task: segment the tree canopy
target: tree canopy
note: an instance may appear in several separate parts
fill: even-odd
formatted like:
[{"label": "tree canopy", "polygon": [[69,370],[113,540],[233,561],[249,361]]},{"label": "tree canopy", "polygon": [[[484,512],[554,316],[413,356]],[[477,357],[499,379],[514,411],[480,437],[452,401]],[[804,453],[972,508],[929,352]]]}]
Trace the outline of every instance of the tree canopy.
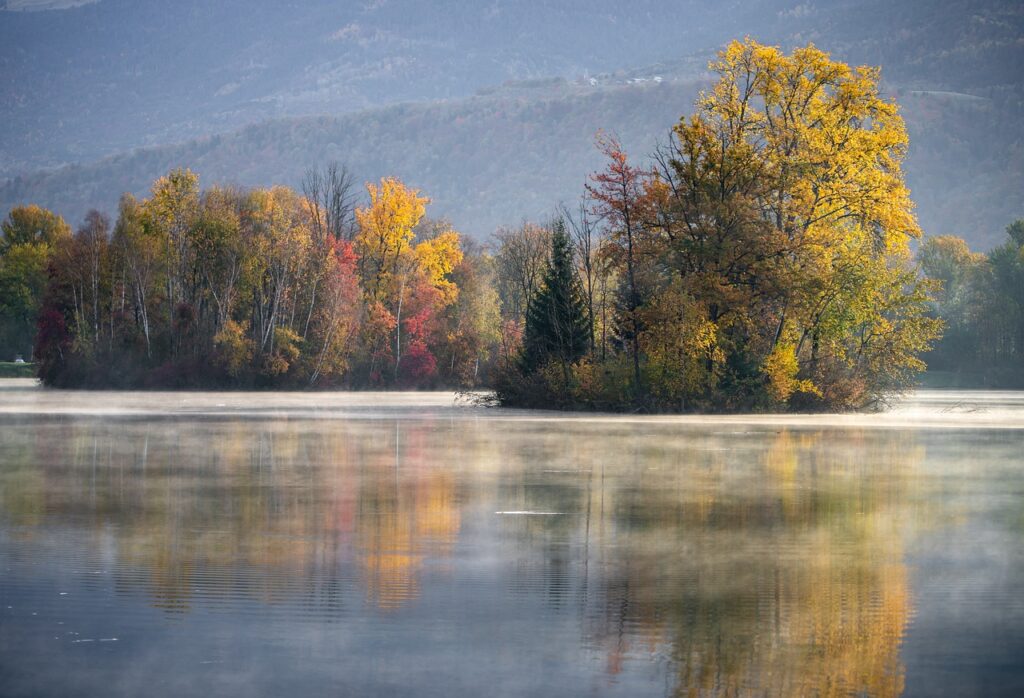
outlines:
[{"label": "tree canopy", "polygon": [[932,312],[946,323],[946,332],[927,359],[935,371],[935,382],[940,385],[954,386],[1024,387],[1024,219],[1007,226],[1005,242],[987,254],[972,252],[963,239],[950,235],[931,237],[923,241],[919,255],[923,272],[940,286],[932,304]]}]

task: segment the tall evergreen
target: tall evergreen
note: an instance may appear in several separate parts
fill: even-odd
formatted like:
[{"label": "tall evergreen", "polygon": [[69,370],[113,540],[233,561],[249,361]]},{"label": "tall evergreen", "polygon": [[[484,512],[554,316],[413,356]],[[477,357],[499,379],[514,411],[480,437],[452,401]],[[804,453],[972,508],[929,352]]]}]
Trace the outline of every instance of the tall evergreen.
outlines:
[{"label": "tall evergreen", "polygon": [[530,372],[551,361],[559,361],[564,368],[581,358],[587,351],[590,339],[590,329],[587,317],[586,307],[573,264],[573,254],[570,240],[562,220],[558,218],[553,224],[550,255],[541,286],[530,301],[527,312],[522,360],[522,367],[525,372]]}]

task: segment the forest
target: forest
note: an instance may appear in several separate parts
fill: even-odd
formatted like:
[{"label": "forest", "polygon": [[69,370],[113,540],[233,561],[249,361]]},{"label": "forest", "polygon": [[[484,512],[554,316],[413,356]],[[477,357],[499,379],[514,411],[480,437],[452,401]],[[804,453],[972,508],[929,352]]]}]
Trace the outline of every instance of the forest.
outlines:
[{"label": "forest", "polygon": [[941,284],[932,303],[933,313],[944,320],[944,334],[927,358],[930,375],[938,378],[937,384],[957,387],[1024,388],[1024,220],[1017,220],[1007,227],[1005,241],[988,253],[973,252],[964,239],[950,235],[930,237],[923,241],[918,254],[923,274]]},{"label": "forest", "polygon": [[34,354],[42,381],[56,386],[135,387],[401,386],[417,388],[474,383],[492,360],[490,334],[498,325],[487,257],[443,223],[424,218],[427,198],[392,178],[367,186],[367,204],[356,207],[351,179],[343,169],[334,166],[308,173],[303,195],[284,187],[243,191],[213,187],[201,192],[196,174],[177,169],[154,183],[150,199],[123,196],[115,223],[99,211],[90,212],[74,235],[60,218],[36,206],[14,209],[4,224],[3,275],[7,340],[23,349],[35,333]]},{"label": "forest", "polygon": [[74,232],[60,216],[34,205],[15,206],[3,223],[0,241],[0,352],[34,357],[43,383],[63,387],[397,388],[494,388],[494,401],[511,406],[656,412],[705,411],[840,410],[878,406],[918,381],[927,364],[953,374],[985,372],[985,380],[1020,381],[1024,333],[1024,222],[1010,225],[1008,241],[987,255],[972,253],[963,239],[922,236],[902,168],[909,140],[896,102],[881,95],[878,69],[849,67],[810,45],[789,53],[747,40],[732,42],[709,67],[717,79],[646,164],[635,162],[612,134],[597,135],[605,167],[591,175],[577,205],[558,207],[549,221],[502,228],[484,245],[427,214],[428,194],[387,176],[359,191],[352,174],[341,164],[309,168],[299,188],[201,187],[196,173],[176,168],[154,182],[147,198],[122,195],[115,218],[93,209]]}]

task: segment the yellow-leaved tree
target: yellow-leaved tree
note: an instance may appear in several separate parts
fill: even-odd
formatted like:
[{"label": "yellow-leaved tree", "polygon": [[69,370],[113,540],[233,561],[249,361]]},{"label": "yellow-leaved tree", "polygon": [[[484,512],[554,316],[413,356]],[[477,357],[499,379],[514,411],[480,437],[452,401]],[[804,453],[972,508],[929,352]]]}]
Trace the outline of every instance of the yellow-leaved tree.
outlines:
[{"label": "yellow-leaved tree", "polygon": [[199,193],[199,177],[189,170],[179,168],[156,180],[151,189],[151,198],[144,202],[144,220],[150,236],[162,241],[163,281],[164,299],[170,331],[170,348],[173,356],[179,352],[183,322],[177,316],[183,309],[183,305],[195,307],[198,289],[192,270],[196,268],[197,260],[194,248],[191,244],[191,233],[198,209]]},{"label": "yellow-leaved tree", "polygon": [[656,171],[646,187],[652,210],[644,233],[661,252],[658,261],[685,297],[695,299],[716,329],[714,347],[726,360],[704,363],[711,375],[700,384],[717,386],[735,407],[823,401],[833,407],[863,406],[907,385],[922,364],[918,356],[938,334],[939,324],[925,315],[930,285],[920,280],[911,265],[909,242],[921,235],[900,166],[907,149],[907,134],[896,104],[880,93],[878,68],[848,66],[811,45],[789,53],[749,40],[732,42],[710,66],[720,78],[700,99],[696,113],[676,124],[674,142],[658,154]]},{"label": "yellow-leaved tree", "polygon": [[436,358],[431,351],[438,328],[440,310],[455,303],[459,289],[450,277],[463,258],[459,234],[445,225],[435,226],[431,238],[414,245],[417,227],[423,219],[429,199],[395,178],[383,178],[378,185],[368,184],[369,205],[355,209],[357,229],[353,247],[358,257],[358,270],[367,305],[367,321],[363,326],[364,355],[370,359],[369,374],[379,382],[385,365],[389,365],[393,381],[418,382],[430,379],[436,369]]},{"label": "yellow-leaved tree", "polygon": [[269,190],[254,190],[247,198],[242,219],[242,232],[245,243],[252,252],[252,264],[246,269],[248,294],[252,299],[252,339],[255,352],[261,356],[262,371],[268,375],[285,373],[298,355],[296,345],[300,338],[293,325],[297,307],[297,278],[303,267],[302,263],[310,244],[309,216],[303,199],[295,192],[284,187],[275,187]]},{"label": "yellow-leaved tree", "polygon": [[366,187],[370,200],[369,206],[356,208],[355,215],[358,229],[354,242],[355,250],[359,258],[358,267],[368,301],[388,303],[389,296],[393,294],[411,260],[411,243],[415,235],[414,229],[424,215],[429,199],[421,196],[417,190],[408,187],[396,178],[382,178],[379,186],[369,183]]},{"label": "yellow-leaved tree", "polygon": [[454,303],[458,295],[458,286],[448,277],[463,259],[463,254],[460,244],[460,238],[458,233],[452,230],[448,230],[429,240],[419,243],[415,248],[415,256],[419,267],[422,271],[428,284],[437,289],[440,294],[442,302],[446,306]]}]

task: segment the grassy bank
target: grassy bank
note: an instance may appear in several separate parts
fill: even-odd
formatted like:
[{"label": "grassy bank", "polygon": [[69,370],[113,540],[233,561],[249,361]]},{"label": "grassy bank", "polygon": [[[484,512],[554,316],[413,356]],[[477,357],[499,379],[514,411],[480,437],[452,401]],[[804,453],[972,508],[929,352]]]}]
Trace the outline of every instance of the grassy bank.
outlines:
[{"label": "grassy bank", "polygon": [[0,378],[31,378],[35,377],[35,365],[31,363],[0,362]]}]

